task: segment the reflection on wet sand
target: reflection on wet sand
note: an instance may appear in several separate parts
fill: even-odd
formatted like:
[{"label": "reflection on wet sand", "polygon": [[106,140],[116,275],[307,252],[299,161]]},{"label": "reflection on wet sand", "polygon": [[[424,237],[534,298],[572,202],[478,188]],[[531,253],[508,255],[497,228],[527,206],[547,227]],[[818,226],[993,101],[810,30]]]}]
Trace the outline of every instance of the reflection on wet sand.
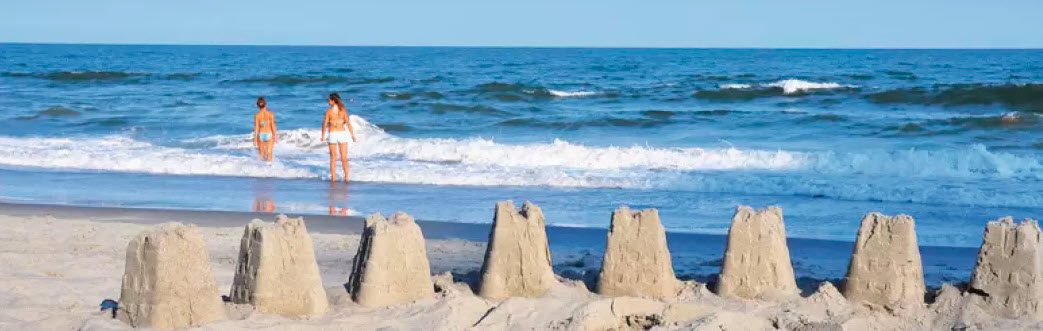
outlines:
[{"label": "reflection on wet sand", "polygon": [[259,179],[254,182],[254,193],[255,193],[253,209],[254,212],[265,212],[272,213],[276,211],[276,206],[273,198],[275,181],[264,179]]},{"label": "reflection on wet sand", "polygon": [[329,207],[328,209],[329,215],[337,216],[335,215],[347,216],[351,215],[351,209],[346,206],[349,197],[348,188],[348,184],[337,182],[330,182],[327,191],[327,203]]}]

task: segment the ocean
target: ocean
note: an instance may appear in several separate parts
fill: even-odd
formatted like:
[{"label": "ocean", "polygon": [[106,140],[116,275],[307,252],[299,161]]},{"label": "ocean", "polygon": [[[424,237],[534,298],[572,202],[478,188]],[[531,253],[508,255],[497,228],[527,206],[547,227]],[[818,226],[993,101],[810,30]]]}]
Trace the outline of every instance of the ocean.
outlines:
[{"label": "ocean", "polygon": [[[615,207],[657,208],[669,232],[725,234],[736,204],[783,207],[789,237],[853,242],[861,216],[871,211],[914,216],[922,245],[972,247],[979,245],[985,222],[1004,216],[1043,218],[1043,50],[871,50],[469,48],[70,45],[0,44],[0,202],[86,206],[133,207],[351,215],[405,211],[419,219],[469,223],[490,223],[496,200],[532,201],[543,208],[549,225],[605,228]],[[347,105],[360,142],[350,146],[352,184],[328,184],[328,151],[318,132],[330,91],[355,100]],[[250,139],[255,97],[266,96],[280,129],[274,164],[259,161]]]}]

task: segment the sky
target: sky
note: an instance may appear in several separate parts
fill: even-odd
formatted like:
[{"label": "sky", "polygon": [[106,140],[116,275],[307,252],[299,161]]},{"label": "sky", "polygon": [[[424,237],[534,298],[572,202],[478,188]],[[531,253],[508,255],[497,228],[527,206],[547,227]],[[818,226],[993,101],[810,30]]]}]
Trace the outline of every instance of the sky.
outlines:
[{"label": "sky", "polygon": [[797,48],[1043,48],[1043,0],[883,0],[789,1],[603,0],[440,0],[430,1],[408,0],[89,0],[0,0],[0,42],[51,43],[307,45],[427,46],[656,47],[708,48],[713,47]]}]

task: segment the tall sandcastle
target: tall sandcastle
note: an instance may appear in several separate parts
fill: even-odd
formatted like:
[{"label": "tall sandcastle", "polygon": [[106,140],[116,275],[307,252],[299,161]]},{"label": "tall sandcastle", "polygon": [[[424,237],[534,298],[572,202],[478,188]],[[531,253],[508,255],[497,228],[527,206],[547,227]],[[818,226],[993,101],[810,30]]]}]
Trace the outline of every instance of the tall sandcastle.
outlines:
[{"label": "tall sandcastle", "polygon": [[280,215],[274,224],[255,219],[246,226],[241,242],[239,257],[230,296],[233,303],[252,304],[258,312],[295,317],[301,317],[322,314],[329,310],[329,304],[316,261],[312,242],[302,218],[290,218]]},{"label": "tall sandcastle", "polygon": [[375,214],[368,217],[355,260],[349,282],[352,298],[361,305],[369,307],[379,307],[399,303],[406,303],[434,296],[434,286],[431,278],[430,267],[426,252],[425,243],[421,230],[412,217],[402,212],[398,212],[385,219],[381,214]]},{"label": "tall sandcastle", "polygon": [[605,253],[597,284],[597,293],[609,296],[630,296],[652,298],[671,298],[676,296],[681,283],[675,277],[670,254],[667,245],[665,231],[661,223],[656,209],[648,209],[640,211],[632,211],[626,206],[619,208],[613,213],[610,228],[608,232]]},{"label": "tall sandcastle", "polygon": [[224,306],[218,291],[203,238],[195,226],[178,223],[165,223],[143,232],[130,241],[127,248],[125,271],[123,276],[117,317],[137,328],[173,329],[190,327],[225,318]]},{"label": "tall sandcastle", "polygon": [[982,245],[979,252],[976,266],[972,274],[968,292],[970,301],[992,314],[1008,318],[1026,318],[1043,319],[1043,253],[1041,245],[1041,230],[1036,220],[1027,219],[1016,226],[1011,216],[1002,219],[989,222],[986,226]]},{"label": "tall sandcastle", "polygon": [[483,297],[497,299],[515,296],[522,297],[537,297],[542,295],[557,281],[552,267],[545,225],[545,219],[541,209],[527,200],[520,209],[515,209],[512,201],[497,202],[481,275],[479,294]]},{"label": "tall sandcastle", "polygon": [[758,211],[746,206],[738,206],[734,215],[728,234],[727,245],[719,278],[717,291],[719,295],[753,299],[767,293],[787,295],[799,295],[799,290],[796,284],[792,263],[786,241],[782,210],[773,206]]},{"label": "tall sandcastle", "polygon": [[849,300],[855,302],[863,302],[890,308],[916,308],[922,306],[924,301],[925,285],[913,218],[907,215],[898,215],[892,218],[882,214],[873,212],[864,217],[858,232],[845,282],[843,295]]}]

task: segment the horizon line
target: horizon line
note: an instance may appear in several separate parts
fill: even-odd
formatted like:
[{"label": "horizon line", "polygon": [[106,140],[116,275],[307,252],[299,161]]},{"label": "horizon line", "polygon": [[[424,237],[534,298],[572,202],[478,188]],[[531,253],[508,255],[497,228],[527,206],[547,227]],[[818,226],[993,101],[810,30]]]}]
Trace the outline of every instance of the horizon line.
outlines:
[{"label": "horizon line", "polygon": [[16,42],[0,41],[0,45],[54,45],[83,46],[216,46],[239,47],[363,47],[376,48],[380,47],[393,48],[489,48],[512,49],[661,49],[720,50],[735,49],[758,50],[1043,50],[1043,47],[958,47],[954,46],[938,47],[866,47],[862,46],[854,47],[839,46],[823,47],[779,47],[757,46],[709,46],[701,47],[679,46],[557,46],[507,45],[370,45],[360,44],[356,45],[332,44],[266,44],[212,43],[119,43],[97,42]]}]

